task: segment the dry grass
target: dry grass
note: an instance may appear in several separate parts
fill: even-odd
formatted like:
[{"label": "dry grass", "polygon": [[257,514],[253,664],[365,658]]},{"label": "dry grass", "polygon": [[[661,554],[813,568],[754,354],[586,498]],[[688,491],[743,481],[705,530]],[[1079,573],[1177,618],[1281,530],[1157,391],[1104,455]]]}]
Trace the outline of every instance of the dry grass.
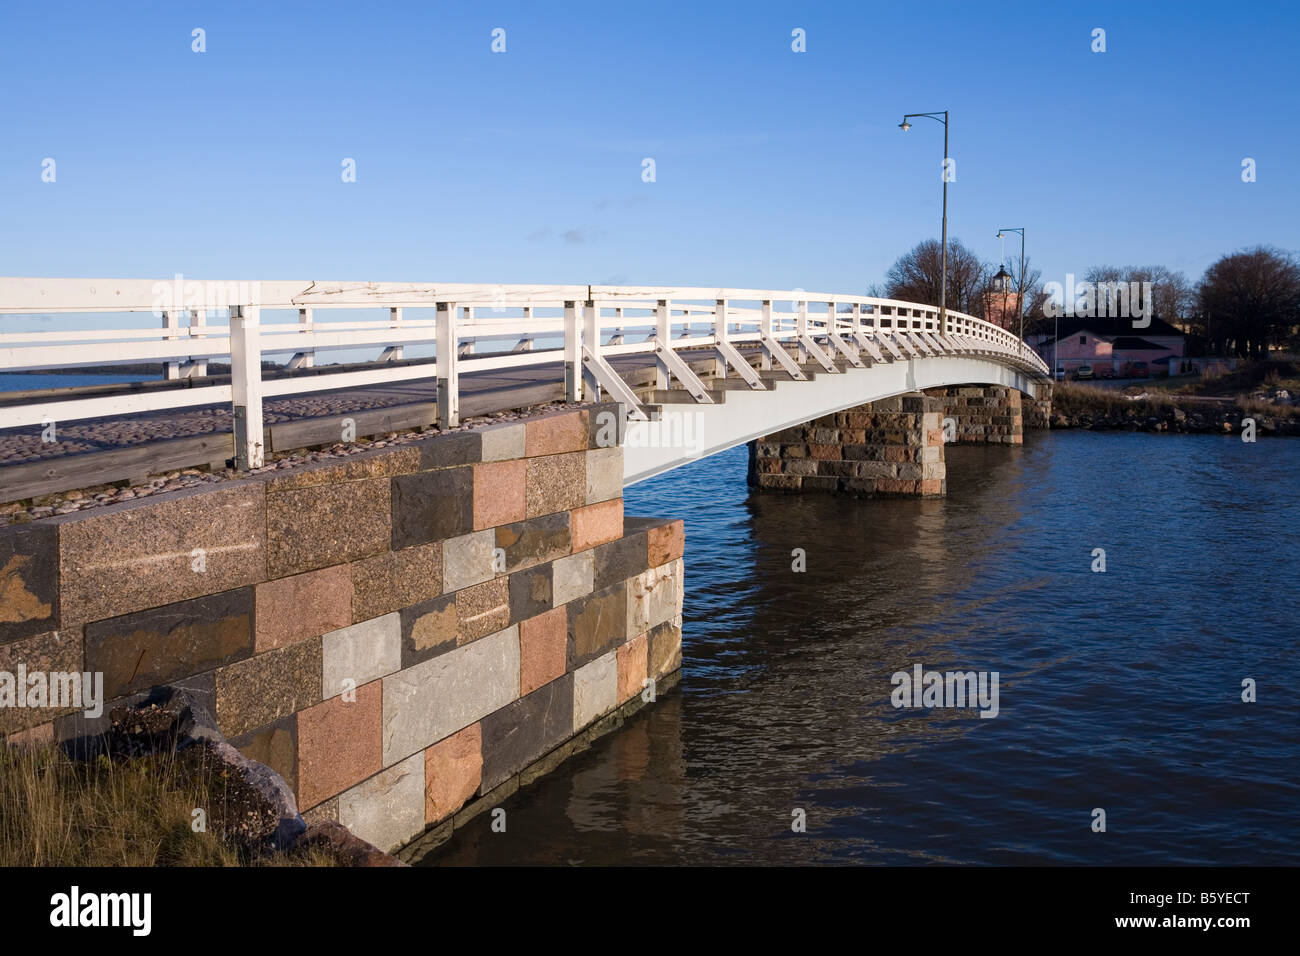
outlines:
[{"label": "dry grass", "polygon": [[114,762],[103,756],[84,763],[70,758],[54,747],[0,750],[0,867],[61,866],[330,866],[337,860],[319,849],[265,855],[225,843],[212,832],[193,832],[193,809],[211,806],[215,782],[193,772],[191,763],[171,753]]},{"label": "dry grass", "polygon": [[1300,365],[1292,358],[1272,358],[1268,360],[1239,362],[1237,369],[1219,376],[1193,382],[1179,387],[1181,394],[1232,397],[1260,391],[1272,392],[1281,387],[1294,394],[1300,393]]},{"label": "dry grass", "polygon": [[1135,400],[1129,398],[1122,392],[1116,389],[1062,382],[1054,386],[1052,396],[1052,413],[1069,416],[1085,413],[1091,415],[1126,415],[1131,412],[1140,417],[1165,414],[1178,403],[1174,397],[1160,393],[1148,393],[1146,397]]},{"label": "dry grass", "polygon": [[[1238,394],[1227,396],[1233,398],[1232,402],[1198,400],[1198,397],[1155,388],[1150,389],[1134,386],[1122,390],[1065,382],[1053,386],[1052,413],[1072,417],[1076,415],[1132,417],[1140,419],[1151,417],[1167,417],[1175,407],[1187,413],[1210,417],[1237,409],[1247,415],[1276,419],[1300,418],[1300,406],[1277,405]],[[1143,393],[1143,397],[1134,399],[1127,396]]]}]

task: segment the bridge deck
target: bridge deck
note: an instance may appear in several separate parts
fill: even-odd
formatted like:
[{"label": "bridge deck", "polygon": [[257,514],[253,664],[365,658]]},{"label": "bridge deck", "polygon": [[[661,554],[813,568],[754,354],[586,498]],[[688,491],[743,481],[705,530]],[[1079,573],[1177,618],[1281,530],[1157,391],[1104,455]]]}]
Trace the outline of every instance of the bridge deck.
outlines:
[{"label": "bridge deck", "polygon": [[[40,425],[8,430],[0,438],[0,503],[120,480],[125,476],[207,465],[233,454],[233,417],[230,405],[213,405],[56,423],[56,442],[42,442]],[[275,438],[273,449],[280,451],[340,441],[339,416],[355,417],[358,436],[425,427],[436,420],[435,364],[429,363],[429,378],[267,399],[264,422]],[[533,366],[466,373],[460,379],[462,415],[470,418],[562,400],[564,396],[562,361]],[[654,357],[645,353],[614,357],[611,362],[625,380],[637,388],[654,383]],[[86,388],[82,393],[101,394],[140,386],[125,385]],[[0,401],[17,401],[16,395],[0,393]],[[158,382],[147,387],[186,387]],[[70,390],[57,390],[65,398]]]}]

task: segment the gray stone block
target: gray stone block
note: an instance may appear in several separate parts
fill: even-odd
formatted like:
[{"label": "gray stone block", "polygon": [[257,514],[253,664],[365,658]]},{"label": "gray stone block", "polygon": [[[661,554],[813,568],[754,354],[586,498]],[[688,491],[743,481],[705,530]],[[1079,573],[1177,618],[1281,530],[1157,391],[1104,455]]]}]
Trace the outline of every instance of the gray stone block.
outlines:
[{"label": "gray stone block", "polygon": [[573,693],[573,731],[580,730],[617,706],[617,650],[608,653],[573,671],[574,688]]},{"label": "gray stone block", "polygon": [[401,668],[401,621],[399,613],[395,612],[383,616],[323,634],[323,700],[340,695],[345,680],[351,680],[354,688],[392,673]]},{"label": "gray stone block", "polygon": [[449,593],[487,581],[495,576],[493,554],[496,547],[496,533],[493,528],[445,540],[442,555],[443,575],[443,593]]},{"label": "gray stone block", "polygon": [[422,753],[418,753],[366,780],[340,795],[338,799],[338,821],[358,837],[385,851],[390,851],[419,835],[424,828],[425,817],[424,776],[424,758]]},{"label": "gray stone block", "polygon": [[383,684],[383,763],[391,764],[423,749],[510,703],[518,697],[520,664],[518,626],[511,627],[386,677]]},{"label": "gray stone block", "polygon": [[592,549],[554,561],[552,565],[552,604],[557,607],[592,593],[595,579],[594,554],[597,549]]}]

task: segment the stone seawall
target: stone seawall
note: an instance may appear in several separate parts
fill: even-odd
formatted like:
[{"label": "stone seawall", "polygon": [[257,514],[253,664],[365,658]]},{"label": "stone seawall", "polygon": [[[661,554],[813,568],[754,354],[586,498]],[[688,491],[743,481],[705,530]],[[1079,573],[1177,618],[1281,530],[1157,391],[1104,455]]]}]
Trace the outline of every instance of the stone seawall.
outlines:
[{"label": "stone seawall", "polygon": [[103,731],[110,708],[139,701],[158,685],[182,687],[203,701],[232,745],[284,776],[307,820],[335,819],[383,850],[451,832],[452,820],[517,787],[520,774],[609,716],[637,703],[649,681],[670,679],[680,665],[683,523],[623,516],[621,447],[602,441],[601,413],[617,414],[617,405],[597,405],[358,454],[346,460],[285,470],[0,529],[0,670],[102,672],[105,715],[95,721],[72,709],[0,707],[0,733],[12,739],[68,741]]}]

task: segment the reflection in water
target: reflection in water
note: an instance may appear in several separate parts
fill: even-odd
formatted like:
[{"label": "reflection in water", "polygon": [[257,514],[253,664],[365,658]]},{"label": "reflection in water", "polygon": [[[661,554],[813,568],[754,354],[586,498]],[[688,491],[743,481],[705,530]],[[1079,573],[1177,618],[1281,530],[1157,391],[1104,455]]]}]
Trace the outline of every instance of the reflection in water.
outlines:
[{"label": "reflection in water", "polygon": [[[949,447],[947,499],[923,501],[754,494],[744,485],[745,449],[734,450],[628,490],[628,513],[686,517],[687,549],[683,683],[616,732],[507,802],[508,832],[497,835],[481,816],[430,857],[428,864],[932,862],[1113,864],[1300,862],[1290,837],[1300,820],[1299,723],[1294,695],[1299,628],[1293,610],[1300,441],[1270,440],[1253,445],[1202,436],[1032,433],[1023,448]],[[917,663],[934,670],[1000,671],[1000,715],[980,720],[975,710],[894,710],[889,675]],[[1241,678],[1258,680],[1260,703],[1240,703]],[[1090,832],[1092,808],[1107,809],[1108,833]],[[1096,547],[1107,549],[1107,573],[1089,571]],[[807,811],[808,833],[791,832],[793,809]],[[807,551],[807,572],[791,572],[793,548]]]}]

